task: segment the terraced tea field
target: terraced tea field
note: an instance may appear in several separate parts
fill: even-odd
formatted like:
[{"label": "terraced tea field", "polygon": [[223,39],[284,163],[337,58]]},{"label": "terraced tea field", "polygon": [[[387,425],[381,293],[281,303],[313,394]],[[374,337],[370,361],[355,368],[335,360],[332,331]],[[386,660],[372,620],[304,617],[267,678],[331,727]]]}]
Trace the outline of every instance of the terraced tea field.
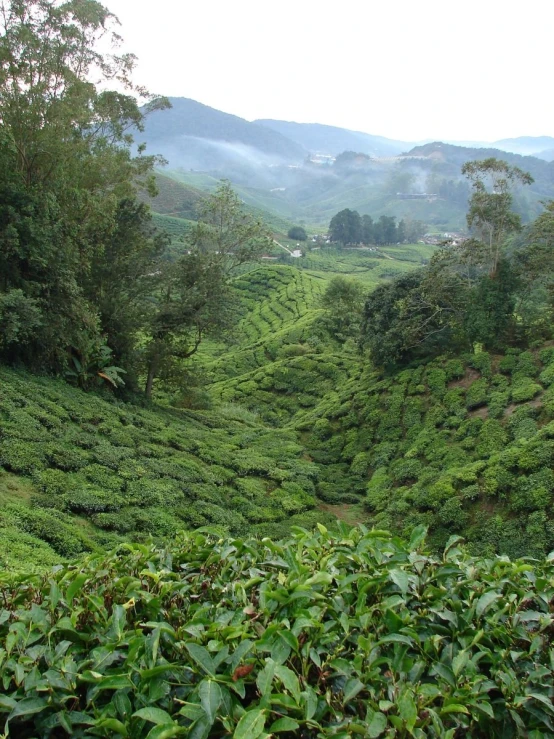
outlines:
[{"label": "terraced tea field", "polygon": [[2,568],[50,564],[86,551],[112,546],[124,539],[141,540],[151,536],[171,536],[176,530],[211,525],[238,532],[285,535],[291,524],[312,525],[324,515],[312,513],[316,503],[314,494],[318,468],[305,458],[294,430],[268,428],[242,409],[227,405],[214,412],[173,411],[160,408],[149,410],[99,397],[68,387],[65,383],[0,368],[0,561]]}]

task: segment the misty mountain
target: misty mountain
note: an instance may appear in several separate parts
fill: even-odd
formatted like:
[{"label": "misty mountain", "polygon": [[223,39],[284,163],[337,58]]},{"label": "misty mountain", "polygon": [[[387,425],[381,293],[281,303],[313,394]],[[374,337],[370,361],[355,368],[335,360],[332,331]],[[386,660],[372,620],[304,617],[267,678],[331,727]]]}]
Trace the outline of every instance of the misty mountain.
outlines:
[{"label": "misty mountain", "polygon": [[262,164],[266,165],[301,162],[307,153],[301,146],[272,129],[220,111],[187,98],[170,98],[172,109],[155,112],[147,116],[144,132],[136,136],[137,142],[146,142],[148,152],[160,154],[167,159],[171,167],[206,171],[239,168]]},{"label": "misty mountain", "polygon": [[539,152],[535,155],[535,156],[546,161],[550,162],[554,161],[554,148],[543,151]]},{"label": "misty mountain", "polygon": [[335,156],[345,151],[352,151],[362,153],[374,157],[381,157],[394,156],[412,147],[413,143],[398,141],[383,137],[336,127],[314,123],[310,124],[299,123],[268,119],[260,119],[253,122],[280,133],[312,153],[318,152]]},{"label": "misty mountain", "polygon": [[547,158],[540,155],[551,153],[554,148],[554,138],[549,136],[532,137],[526,136],[504,139],[493,142],[490,147],[525,156],[535,156],[539,158]]},{"label": "misty mountain", "polygon": [[475,148],[458,146],[441,142],[435,142],[415,147],[408,152],[409,157],[422,157],[418,163],[420,166],[428,169],[433,167],[445,174],[459,176],[462,165],[468,161],[493,157],[501,159],[530,173],[535,181],[528,189],[533,192],[550,197],[553,197],[554,181],[554,164],[532,156],[524,156],[501,150],[497,148]]}]

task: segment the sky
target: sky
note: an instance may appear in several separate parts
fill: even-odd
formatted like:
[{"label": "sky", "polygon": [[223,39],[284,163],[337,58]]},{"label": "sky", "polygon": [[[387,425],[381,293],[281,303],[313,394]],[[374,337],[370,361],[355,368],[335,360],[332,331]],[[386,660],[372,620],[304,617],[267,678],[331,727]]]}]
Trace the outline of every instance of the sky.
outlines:
[{"label": "sky", "polygon": [[494,141],[506,137],[554,135],[554,97],[551,93],[553,0],[533,0],[509,3],[504,0],[339,0],[278,0],[101,0],[120,20],[125,49],[139,56],[135,79],[155,93],[189,98],[247,119],[268,118],[333,125],[406,141],[445,139],[459,141]]}]

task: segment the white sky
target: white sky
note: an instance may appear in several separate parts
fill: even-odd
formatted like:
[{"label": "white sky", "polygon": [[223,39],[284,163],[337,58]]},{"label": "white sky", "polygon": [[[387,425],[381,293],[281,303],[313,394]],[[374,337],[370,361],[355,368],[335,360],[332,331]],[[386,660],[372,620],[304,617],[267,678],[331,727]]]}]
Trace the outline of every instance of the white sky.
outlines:
[{"label": "white sky", "polygon": [[139,56],[136,80],[158,94],[187,97],[247,119],[269,118],[329,124],[405,140],[437,139],[490,141],[511,136],[554,135],[554,97],[552,91],[554,0],[462,0],[214,0],[102,0],[121,19],[125,49]]}]

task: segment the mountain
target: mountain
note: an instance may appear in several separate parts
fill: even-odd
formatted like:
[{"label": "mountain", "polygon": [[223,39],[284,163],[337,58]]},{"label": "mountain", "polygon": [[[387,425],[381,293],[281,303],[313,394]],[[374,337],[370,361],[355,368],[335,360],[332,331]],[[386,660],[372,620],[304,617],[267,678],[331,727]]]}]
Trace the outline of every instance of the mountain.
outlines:
[{"label": "mountain", "polygon": [[272,129],[220,111],[187,98],[169,98],[172,105],[171,109],[154,112],[147,117],[144,132],[137,136],[137,141],[146,143],[149,150],[165,157],[172,167],[207,170],[220,169],[222,165],[239,167],[243,165],[256,164],[293,163],[302,161],[307,153],[303,147]]},{"label": "mountain", "polygon": [[[533,176],[534,182],[527,191],[542,196],[552,198],[554,187],[554,163],[545,161],[536,157],[524,156],[493,148],[475,148],[458,146],[441,142],[435,142],[415,147],[408,152],[409,157],[419,157],[418,165],[429,167],[431,165],[445,174],[458,175],[463,164],[468,161],[493,157],[504,160],[510,165],[519,167]],[[424,164],[426,158],[428,163]]]},{"label": "mountain", "polygon": [[535,156],[542,158],[541,153],[551,153],[554,148],[554,138],[549,136],[532,137],[528,136],[504,139],[493,142],[490,146],[500,150],[526,156]]},{"label": "mountain", "polygon": [[312,153],[319,152],[335,156],[345,151],[353,151],[363,153],[375,157],[395,156],[413,146],[413,143],[398,141],[361,132],[315,123],[310,124],[291,122],[269,119],[261,119],[254,122],[281,134],[306,149]]}]

